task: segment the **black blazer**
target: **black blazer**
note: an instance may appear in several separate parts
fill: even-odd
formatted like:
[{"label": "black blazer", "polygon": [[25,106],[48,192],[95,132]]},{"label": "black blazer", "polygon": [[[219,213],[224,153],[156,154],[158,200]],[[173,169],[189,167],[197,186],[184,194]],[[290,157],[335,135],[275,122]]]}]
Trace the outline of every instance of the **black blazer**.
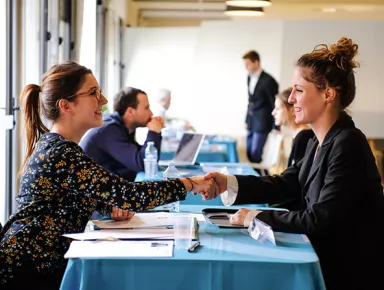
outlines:
[{"label": "black blazer", "polygon": [[[250,176],[236,176],[239,183],[239,190],[236,203],[263,203],[276,202],[285,197],[299,197],[303,205],[301,210],[289,212],[275,211],[264,211],[256,217],[268,224],[276,231],[307,234],[318,255],[328,289],[378,289],[366,285],[362,288],[358,288],[359,283],[379,283],[382,277],[384,253],[384,199],[380,176],[372,153],[364,134],[354,126],[354,122],[347,114],[343,113],[327,134],[314,160],[318,142],[316,137],[309,140],[305,156],[301,161],[290,167],[279,176],[256,177]],[[374,265],[378,260],[381,266]]]},{"label": "black blazer", "polygon": [[[278,85],[275,79],[271,76],[263,71],[262,71],[253,93],[254,94],[250,94],[248,88],[248,106],[246,118],[247,130],[254,132],[267,133],[271,131],[274,126],[274,119],[271,114],[274,108],[274,103],[275,97],[278,92]],[[247,83],[249,88],[250,77],[248,75]]]}]

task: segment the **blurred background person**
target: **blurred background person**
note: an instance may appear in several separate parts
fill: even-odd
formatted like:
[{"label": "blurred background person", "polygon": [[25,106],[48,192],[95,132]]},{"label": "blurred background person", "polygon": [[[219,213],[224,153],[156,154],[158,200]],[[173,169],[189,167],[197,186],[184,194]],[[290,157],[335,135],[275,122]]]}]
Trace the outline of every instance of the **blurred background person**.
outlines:
[{"label": "blurred background person", "polygon": [[260,64],[260,55],[255,51],[253,50],[246,53],[243,57],[245,67],[249,74],[247,79],[248,91],[248,105],[246,118],[247,140],[247,156],[250,162],[256,163],[260,163],[262,159],[262,151],[267,139],[268,133],[275,127],[271,114],[274,107],[274,98],[278,91],[278,84],[272,76],[263,71]]},{"label": "blurred background person", "polygon": [[153,104],[151,108],[153,112],[154,116],[160,116],[164,118],[166,121],[166,113],[169,108],[170,108],[172,96],[170,90],[165,88],[162,88],[158,90],[158,91],[156,99],[156,103]]},{"label": "blurred background person", "polygon": [[[280,160],[286,160],[284,152],[289,152],[288,162],[283,165],[283,170],[292,165],[300,161],[305,155],[308,140],[314,137],[314,133],[308,125],[304,124],[297,124],[295,121],[294,104],[287,102],[292,92],[292,87],[289,87],[276,96],[275,101],[275,107],[272,113],[275,120],[275,125],[280,127],[286,141],[287,138],[290,142],[283,142],[282,146],[284,150],[280,150]],[[285,208],[289,210],[298,210],[302,207],[300,198],[286,197],[278,203],[272,204],[269,206],[274,207]],[[285,148],[284,146],[290,146],[289,148]]]},{"label": "blurred background person", "polygon": [[[117,93],[114,98],[114,113],[103,116],[104,123],[102,127],[91,129],[82,139],[79,144],[89,157],[108,170],[130,181],[134,181],[137,173],[144,170],[144,163],[145,149],[149,141],[153,141],[159,155],[160,154],[162,137],[161,130],[164,126],[164,119],[161,117],[153,117],[150,107],[147,95],[144,91],[130,87],[126,87]],[[146,127],[148,130],[144,144],[140,145],[135,138],[136,129],[140,127]]]},{"label": "blurred background person", "polygon": [[295,163],[299,161],[304,157],[307,145],[309,139],[313,138],[314,134],[308,125],[304,124],[297,124],[295,121],[295,117],[294,108],[293,104],[289,103],[288,99],[292,92],[292,87],[286,89],[276,96],[275,101],[275,106],[272,112],[272,116],[274,117],[275,125],[280,127],[282,132],[289,138],[292,138],[292,145],[289,149],[290,152],[287,164],[287,168],[288,167]]}]

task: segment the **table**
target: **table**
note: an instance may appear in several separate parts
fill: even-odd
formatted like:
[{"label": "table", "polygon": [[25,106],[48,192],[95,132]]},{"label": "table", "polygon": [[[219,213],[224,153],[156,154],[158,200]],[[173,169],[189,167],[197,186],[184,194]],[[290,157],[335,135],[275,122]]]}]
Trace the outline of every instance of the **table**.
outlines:
[{"label": "table", "polygon": [[[202,168],[210,169],[210,170],[214,169],[219,172],[220,172],[225,166],[230,174],[245,175],[260,175],[247,163],[241,163],[219,162],[206,162],[199,166],[185,166],[187,167],[177,166],[182,176],[187,176],[206,175]],[[181,201],[181,204],[190,204],[213,205],[223,205],[220,197],[215,199],[206,201],[202,200],[201,195],[197,195],[195,196],[191,193],[189,193],[184,201]],[[149,180],[145,176],[144,172],[139,172],[136,177],[135,182],[145,181]],[[162,175],[165,169],[163,168],[159,170],[159,174],[152,180],[162,180]],[[264,205],[255,205],[258,206],[266,206]]]},{"label": "table", "polygon": [[[199,236],[202,246],[192,253],[182,250],[174,249],[174,257],[168,258],[74,259],[69,259],[67,267],[61,285],[61,290],[86,289],[105,290],[114,289],[155,290],[165,289],[202,290],[262,289],[271,290],[321,290],[325,289],[318,258],[311,245],[303,235],[275,232],[277,247],[269,243],[263,244],[251,238],[245,229],[221,229],[211,224],[200,223]],[[201,206],[192,206],[196,212],[201,211]],[[181,211],[192,207],[181,205]]]}]

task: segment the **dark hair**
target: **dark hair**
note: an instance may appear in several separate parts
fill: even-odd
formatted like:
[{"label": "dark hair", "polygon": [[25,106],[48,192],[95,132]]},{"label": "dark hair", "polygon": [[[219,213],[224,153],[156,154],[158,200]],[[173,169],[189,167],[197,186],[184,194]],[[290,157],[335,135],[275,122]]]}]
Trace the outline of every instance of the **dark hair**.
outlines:
[{"label": "dark hair", "polygon": [[305,54],[297,61],[297,66],[304,68],[309,68],[310,70],[303,70],[303,77],[308,81],[314,83],[314,84],[318,90],[323,90],[329,87],[335,88],[340,101],[341,108],[343,110],[349,106],[354,100],[356,91],[354,71],[355,68],[359,67],[359,63],[354,60],[358,50],[358,45],[356,44],[350,39],[346,37],[342,37],[337,43],[329,46],[323,44],[316,46],[313,52]]},{"label": "dark hair", "polygon": [[293,104],[288,102],[289,97],[291,94],[293,89],[294,88],[290,87],[284,90],[280,93],[276,95],[276,99],[277,98],[282,101],[283,104],[288,108],[292,107],[293,105]]},{"label": "dark hair", "polygon": [[41,86],[34,84],[27,85],[20,94],[20,101],[24,115],[25,128],[27,136],[27,152],[21,170],[25,167],[26,162],[31,155],[35,148],[35,144],[43,134],[49,131],[40,118],[40,107],[44,117],[49,120],[56,121],[60,115],[59,100],[68,98],[68,101],[76,101],[73,97],[84,81],[84,76],[93,72],[73,61],[68,61],[61,64],[54,65],[43,77]]},{"label": "dark hair", "polygon": [[256,51],[252,50],[243,55],[243,59],[248,59],[252,61],[252,62],[259,61],[260,61],[260,57],[258,53]]},{"label": "dark hair", "polygon": [[144,91],[131,87],[126,87],[118,92],[114,97],[114,111],[118,112],[120,116],[123,116],[128,108],[131,107],[136,109],[138,104],[138,99],[137,97],[139,93],[146,95],[147,95]]}]

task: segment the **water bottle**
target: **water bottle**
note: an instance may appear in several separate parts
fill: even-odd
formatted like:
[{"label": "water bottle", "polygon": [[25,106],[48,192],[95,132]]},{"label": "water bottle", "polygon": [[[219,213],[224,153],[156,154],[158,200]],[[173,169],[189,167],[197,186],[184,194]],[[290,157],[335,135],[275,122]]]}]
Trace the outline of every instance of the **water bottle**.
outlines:
[{"label": "water bottle", "polygon": [[[164,171],[163,176],[163,180],[167,180],[181,177],[180,173],[177,169],[174,164],[170,162],[168,168]],[[170,211],[179,212],[180,204],[180,203],[181,202],[178,201],[174,202],[164,205],[164,208],[168,208]]]},{"label": "water bottle", "polygon": [[158,152],[155,146],[153,141],[149,141],[145,150],[144,167],[146,177],[150,178],[154,178],[158,172],[157,171],[158,167],[157,166],[158,156]]},{"label": "water bottle", "polygon": [[147,141],[147,146],[145,150],[145,159],[154,159],[158,160],[158,152],[155,146],[153,141],[149,141],[148,143]]}]

